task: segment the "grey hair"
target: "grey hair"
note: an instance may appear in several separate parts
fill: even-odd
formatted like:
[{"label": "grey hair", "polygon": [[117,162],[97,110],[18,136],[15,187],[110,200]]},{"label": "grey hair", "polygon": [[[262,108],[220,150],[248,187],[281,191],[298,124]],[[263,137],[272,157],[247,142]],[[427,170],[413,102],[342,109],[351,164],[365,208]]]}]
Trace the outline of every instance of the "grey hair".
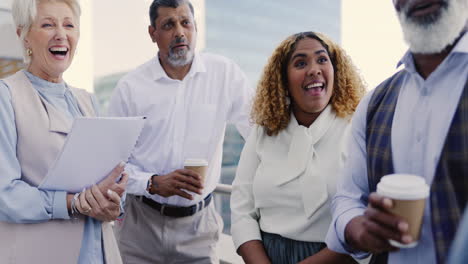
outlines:
[{"label": "grey hair", "polygon": [[161,7],[167,7],[176,8],[181,5],[186,4],[188,5],[193,17],[194,17],[194,10],[193,6],[189,0],[154,0],[151,5],[149,10],[150,22],[151,26],[156,27],[155,22],[158,16],[158,9]]},{"label": "grey hair", "polygon": [[73,13],[78,19],[79,24],[79,18],[81,14],[81,8],[78,0],[13,0],[12,7],[12,14],[15,25],[17,31],[22,33],[18,36],[20,40],[23,49],[23,53],[24,63],[28,66],[30,62],[30,58],[27,54],[26,49],[24,45],[24,40],[29,32],[32,25],[37,15],[37,6],[41,1],[58,2],[62,2],[69,6]]}]

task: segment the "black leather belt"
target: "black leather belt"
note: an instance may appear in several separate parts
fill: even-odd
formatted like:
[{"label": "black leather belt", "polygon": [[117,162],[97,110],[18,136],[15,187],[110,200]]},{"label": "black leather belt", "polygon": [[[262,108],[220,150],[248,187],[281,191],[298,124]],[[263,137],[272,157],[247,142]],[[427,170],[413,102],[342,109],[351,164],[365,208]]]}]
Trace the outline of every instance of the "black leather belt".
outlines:
[{"label": "black leather belt", "polygon": [[186,207],[181,207],[164,204],[159,203],[155,201],[144,196],[136,196],[136,198],[144,203],[149,206],[158,211],[163,215],[171,217],[185,217],[193,215],[209,205],[212,199],[212,193],[208,194],[203,200],[194,205]]}]

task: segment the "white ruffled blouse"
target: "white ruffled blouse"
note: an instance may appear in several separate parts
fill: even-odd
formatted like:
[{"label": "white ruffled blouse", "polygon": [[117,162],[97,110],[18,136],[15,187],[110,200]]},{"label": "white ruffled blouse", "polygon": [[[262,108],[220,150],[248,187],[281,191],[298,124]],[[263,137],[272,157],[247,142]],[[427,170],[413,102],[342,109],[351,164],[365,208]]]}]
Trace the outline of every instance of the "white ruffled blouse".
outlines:
[{"label": "white ruffled blouse", "polygon": [[349,118],[339,118],[329,105],[320,115],[309,128],[299,125],[293,114],[288,127],[275,136],[268,136],[262,127],[256,127],[251,133],[243,150],[233,185],[233,191],[231,197],[232,222],[231,231],[236,248],[249,240],[261,240],[260,230],[296,240],[305,241],[323,242],[331,220],[330,206],[331,200],[336,190],[336,181],[345,159],[345,143],[350,125]]}]

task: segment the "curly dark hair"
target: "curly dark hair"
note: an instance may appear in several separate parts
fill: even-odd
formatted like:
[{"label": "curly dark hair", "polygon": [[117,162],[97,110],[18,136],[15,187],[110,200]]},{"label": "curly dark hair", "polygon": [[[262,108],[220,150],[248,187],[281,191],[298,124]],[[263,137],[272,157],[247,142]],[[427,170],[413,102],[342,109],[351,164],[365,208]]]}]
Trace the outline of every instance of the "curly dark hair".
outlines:
[{"label": "curly dark hair", "polygon": [[262,76],[257,86],[257,90],[253,105],[251,116],[255,123],[265,128],[266,133],[270,136],[278,134],[281,130],[286,128],[290,120],[291,108],[287,101],[288,88],[287,85],[287,66],[291,56],[300,40],[307,38],[315,39],[320,42],[329,54],[334,70],[334,88],[330,103],[333,109],[339,117],[346,117],[353,114],[360,100],[365,93],[365,84],[350,58],[340,46],[330,40],[322,34],[313,32],[302,32],[293,35],[284,40],[275,50],[266,65]]}]

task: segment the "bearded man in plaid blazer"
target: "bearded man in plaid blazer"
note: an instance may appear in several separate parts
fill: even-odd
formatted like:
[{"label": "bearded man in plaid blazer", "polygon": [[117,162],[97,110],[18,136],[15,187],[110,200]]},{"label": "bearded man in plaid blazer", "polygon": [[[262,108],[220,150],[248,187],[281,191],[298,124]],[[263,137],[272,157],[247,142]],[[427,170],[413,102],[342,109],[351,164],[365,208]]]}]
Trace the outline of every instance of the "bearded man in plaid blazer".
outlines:
[{"label": "bearded man in plaid blazer", "polygon": [[[446,258],[468,198],[468,33],[468,0],[393,0],[409,50],[400,61],[399,65],[404,64],[404,68],[378,86],[361,101],[354,117],[349,148],[349,155],[342,180],[337,187],[337,193],[333,202],[333,220],[326,241],[329,248],[342,253],[348,253],[361,259],[373,253],[372,263],[384,263],[441,264],[446,262]],[[376,186],[382,176],[392,173],[416,174],[423,177],[431,187],[424,214],[420,240],[415,248],[398,249],[389,244],[389,238],[407,245],[416,239],[408,235],[408,222],[387,212],[393,205],[393,200],[375,194]]]}]

